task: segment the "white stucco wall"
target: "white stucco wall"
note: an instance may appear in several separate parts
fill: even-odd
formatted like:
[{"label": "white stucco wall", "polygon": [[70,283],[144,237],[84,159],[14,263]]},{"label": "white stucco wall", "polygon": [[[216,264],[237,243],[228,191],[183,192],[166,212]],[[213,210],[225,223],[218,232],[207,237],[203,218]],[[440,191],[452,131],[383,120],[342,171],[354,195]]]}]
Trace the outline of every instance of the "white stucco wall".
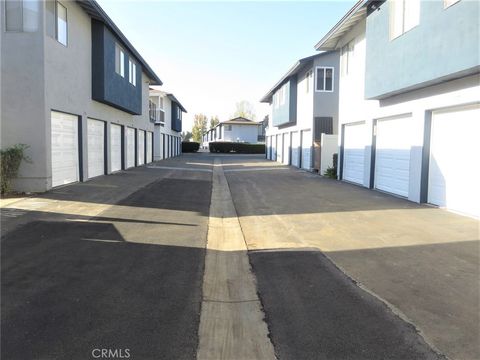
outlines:
[{"label": "white stucco wall", "polygon": [[227,131],[223,125],[222,128],[222,141],[243,142],[254,143],[258,143],[258,126],[252,125],[242,125],[232,124],[232,131]]},{"label": "white stucco wall", "polygon": [[[341,135],[342,124],[365,121],[369,130],[369,139],[364,150],[364,173],[363,186],[370,187],[371,161],[371,150],[373,138],[373,125],[375,120],[400,116],[408,116],[410,123],[411,139],[408,200],[420,202],[422,164],[423,156],[425,120],[430,116],[432,111],[445,108],[450,108],[473,103],[480,103],[480,75],[473,75],[397,95],[383,100],[365,100],[364,95],[365,67],[365,21],[358,24],[341,38],[338,44],[339,49],[353,39],[355,44],[353,59],[349,64],[348,76],[341,69],[340,86],[339,131]],[[339,136],[339,145],[342,137]],[[345,63],[341,61],[341,66]]]}]

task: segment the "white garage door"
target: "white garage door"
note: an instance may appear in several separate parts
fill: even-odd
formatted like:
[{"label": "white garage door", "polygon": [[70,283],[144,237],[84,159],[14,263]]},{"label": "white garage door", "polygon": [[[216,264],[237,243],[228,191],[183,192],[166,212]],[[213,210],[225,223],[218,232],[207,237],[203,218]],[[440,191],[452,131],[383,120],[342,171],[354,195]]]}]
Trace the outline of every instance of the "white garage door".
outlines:
[{"label": "white garage door", "polygon": [[480,107],[477,105],[451,111],[441,111],[433,113],[432,122],[429,169],[428,202],[452,210],[475,216],[480,218],[480,168],[479,164],[480,146],[479,136],[480,132]]},{"label": "white garage door", "polygon": [[290,147],[290,134],[288,133],[284,133],[282,142],[283,144],[283,164],[289,165]]},{"label": "white garage door", "polygon": [[131,128],[127,128],[127,166],[125,167],[129,168],[135,166],[135,129]]},{"label": "white garage door", "polygon": [[105,143],[105,123],[102,121],[91,119],[87,119],[87,138],[88,160],[88,177],[91,178],[102,175],[104,175],[105,171],[104,169],[105,165],[104,149]]},{"label": "white garage door", "polygon": [[122,156],[121,125],[111,124],[110,127],[110,151],[111,171],[113,172],[121,170],[122,162]]},{"label": "white garage door", "polygon": [[312,143],[312,134],[310,130],[304,130],[301,132],[302,140],[302,158],[301,165],[303,169],[311,170],[311,161],[312,149],[311,151]]},{"label": "white garage door", "polygon": [[268,136],[266,138],[266,157],[269,161],[271,158],[271,153],[270,155],[271,145],[271,138],[272,137]]},{"label": "white garage door", "polygon": [[272,160],[275,161],[277,160],[277,135],[273,135],[275,136],[272,136]]},{"label": "white garage door", "polygon": [[153,133],[151,132],[147,132],[146,145],[146,163],[151,163],[152,161],[152,155],[153,137]]},{"label": "white garage door", "polygon": [[145,131],[140,131],[142,130],[138,131],[138,147],[137,151],[138,157],[138,165],[143,165],[145,162]]},{"label": "white garage door", "polygon": [[51,111],[51,132],[52,176],[52,187],[79,181],[79,164],[78,141],[78,117],[72,115]]},{"label": "white garage door", "polygon": [[410,154],[412,143],[412,129],[410,116],[401,118],[377,120],[376,139],[375,174],[375,188],[406,197],[408,197],[409,187]]},{"label": "white garage door", "polygon": [[343,175],[343,179],[349,181],[360,184],[363,184],[364,174],[364,169],[365,147],[367,143],[368,133],[366,124],[364,123],[345,124],[344,131]]},{"label": "white garage door", "polygon": [[283,139],[282,134],[278,134],[277,137],[277,161],[281,163],[283,162]]},{"label": "white garage door", "polygon": [[298,167],[300,166],[299,151],[300,143],[300,139],[299,132],[293,132],[291,133],[292,149],[292,161],[291,161],[293,166]]}]

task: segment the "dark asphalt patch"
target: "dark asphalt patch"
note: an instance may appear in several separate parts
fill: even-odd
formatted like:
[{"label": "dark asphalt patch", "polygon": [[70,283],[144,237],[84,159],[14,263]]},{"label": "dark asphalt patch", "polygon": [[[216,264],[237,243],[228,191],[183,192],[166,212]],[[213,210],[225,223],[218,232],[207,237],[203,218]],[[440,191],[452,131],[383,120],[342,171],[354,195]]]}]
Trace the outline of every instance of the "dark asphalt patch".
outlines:
[{"label": "dark asphalt patch", "polygon": [[257,280],[259,295],[264,308],[266,319],[277,356],[281,360],[285,359],[300,360],[307,359],[351,360],[399,359],[445,359],[433,351],[417,333],[413,326],[405,322],[395,315],[380,301],[360,288],[332,264],[324,255],[316,251],[268,251],[266,252],[250,252],[249,257]]}]

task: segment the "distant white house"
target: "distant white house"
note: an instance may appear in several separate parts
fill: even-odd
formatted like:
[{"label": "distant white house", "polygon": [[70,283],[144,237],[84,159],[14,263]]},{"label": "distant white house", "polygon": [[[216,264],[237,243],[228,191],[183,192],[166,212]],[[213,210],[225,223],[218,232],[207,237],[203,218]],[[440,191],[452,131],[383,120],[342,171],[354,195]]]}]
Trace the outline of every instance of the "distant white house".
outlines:
[{"label": "distant white house", "polygon": [[202,147],[207,148],[210,142],[220,141],[233,142],[256,143],[261,143],[265,141],[263,122],[257,122],[242,117],[238,117],[233,119],[219,123],[218,125],[204,133],[202,137]]}]

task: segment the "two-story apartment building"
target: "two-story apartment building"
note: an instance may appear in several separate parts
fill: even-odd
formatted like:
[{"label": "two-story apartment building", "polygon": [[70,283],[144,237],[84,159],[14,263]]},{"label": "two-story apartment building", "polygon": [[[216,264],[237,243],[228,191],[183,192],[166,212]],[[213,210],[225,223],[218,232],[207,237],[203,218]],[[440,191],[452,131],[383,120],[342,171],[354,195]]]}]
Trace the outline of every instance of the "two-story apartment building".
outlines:
[{"label": "two-story apartment building", "polygon": [[154,161],[161,160],[180,155],[181,151],[182,114],[187,112],[178,99],[173,94],[157,89],[150,89],[150,120],[155,124],[154,135]]},{"label": "two-story apartment building", "polygon": [[221,122],[214,127],[205,132],[202,137],[202,146],[207,149],[210,142],[220,141],[233,142],[260,143],[264,142],[263,126],[261,122],[256,122],[252,120],[241,117],[236,118]]},{"label": "two-story apartment building", "polygon": [[1,3],[1,135],[2,148],[21,143],[29,146],[27,152],[30,162],[23,162],[13,187],[20,191],[44,191],[56,186],[85,180],[152,161],[154,124],[149,120],[148,94],[149,86],[163,83],[108,16],[94,0],[72,1],[28,1],[6,0]]},{"label": "two-story apartment building", "polygon": [[480,178],[479,156],[480,152],[480,72],[478,18],[480,3],[476,1],[454,0],[421,1],[417,0],[390,0],[386,1],[359,1],[315,46],[320,51],[340,50],[340,100],[339,113],[340,153],[339,178],[369,188],[381,190],[416,202],[429,203],[474,216],[480,216],[480,193],[478,189]]},{"label": "two-story apartment building", "polygon": [[283,76],[260,101],[270,104],[269,124],[266,132],[267,158],[308,170],[315,169],[323,174],[327,167],[332,165],[332,156],[336,149],[336,137],[338,125],[338,76],[339,54],[335,51],[329,51],[301,59]]}]

